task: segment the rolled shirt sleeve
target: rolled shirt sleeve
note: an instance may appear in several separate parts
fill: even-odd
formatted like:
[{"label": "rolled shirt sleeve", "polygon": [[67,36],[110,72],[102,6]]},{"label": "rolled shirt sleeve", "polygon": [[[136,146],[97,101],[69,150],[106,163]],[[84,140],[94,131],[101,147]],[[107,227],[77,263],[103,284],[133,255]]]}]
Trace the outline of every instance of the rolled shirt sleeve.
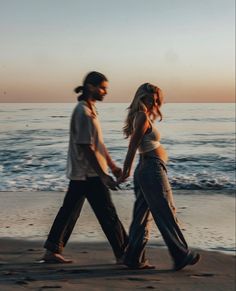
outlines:
[{"label": "rolled shirt sleeve", "polygon": [[94,125],[93,121],[91,117],[86,111],[87,110],[78,110],[76,113],[75,111],[74,120],[72,123],[73,137],[75,143],[78,144],[93,144],[94,142]]}]

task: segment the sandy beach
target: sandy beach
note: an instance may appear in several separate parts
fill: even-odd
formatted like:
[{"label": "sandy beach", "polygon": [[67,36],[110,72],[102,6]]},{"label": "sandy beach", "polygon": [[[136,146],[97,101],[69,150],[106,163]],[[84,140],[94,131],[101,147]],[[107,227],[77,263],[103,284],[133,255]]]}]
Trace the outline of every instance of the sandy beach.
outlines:
[{"label": "sandy beach", "polygon": [[64,265],[41,264],[37,261],[43,253],[42,246],[42,242],[37,242],[25,240],[1,239],[0,266],[0,289],[5,291],[10,290],[82,290],[145,290],[149,289],[158,290],[221,290],[228,291],[235,290],[235,257],[215,252],[200,251],[202,259],[198,265],[190,267],[178,272],[171,271],[171,262],[166,249],[157,249],[149,246],[148,251],[148,256],[152,258],[152,263],[156,264],[157,270],[129,270],[122,266],[115,265],[112,252],[108,244],[104,243],[70,243],[65,253],[69,257],[74,259],[76,263]]},{"label": "sandy beach", "polygon": [[[1,201],[0,210],[0,237],[0,290],[58,290],[143,290],[147,289],[166,290],[235,290],[235,258],[234,254],[235,236],[235,210],[234,197],[227,195],[223,196],[216,193],[212,195],[202,192],[196,191],[196,193],[186,191],[181,194],[175,195],[179,218],[186,238],[192,248],[198,249],[202,256],[201,261],[195,266],[190,267],[178,272],[173,272],[171,259],[155,226],[153,225],[148,246],[148,256],[152,264],[156,264],[156,270],[143,271],[129,270],[124,266],[115,264],[112,251],[103,234],[88,204],[85,205],[71,238],[65,250],[65,255],[74,260],[73,264],[52,265],[39,263],[44,251],[42,246],[56,213],[64,197],[64,193],[60,192],[0,192]],[[113,193],[113,199],[121,219],[127,230],[131,219],[133,197],[130,192],[119,190],[123,193]]]}]

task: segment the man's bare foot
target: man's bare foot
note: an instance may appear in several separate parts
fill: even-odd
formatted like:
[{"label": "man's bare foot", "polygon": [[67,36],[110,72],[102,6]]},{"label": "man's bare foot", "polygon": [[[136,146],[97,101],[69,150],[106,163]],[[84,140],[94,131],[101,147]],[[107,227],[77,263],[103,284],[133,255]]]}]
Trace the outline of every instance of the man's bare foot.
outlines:
[{"label": "man's bare foot", "polygon": [[43,258],[42,257],[42,261],[44,261],[44,263],[50,263],[55,264],[53,263],[63,264],[72,263],[73,261],[69,259],[64,258],[61,254],[52,252],[48,250],[47,250]]}]

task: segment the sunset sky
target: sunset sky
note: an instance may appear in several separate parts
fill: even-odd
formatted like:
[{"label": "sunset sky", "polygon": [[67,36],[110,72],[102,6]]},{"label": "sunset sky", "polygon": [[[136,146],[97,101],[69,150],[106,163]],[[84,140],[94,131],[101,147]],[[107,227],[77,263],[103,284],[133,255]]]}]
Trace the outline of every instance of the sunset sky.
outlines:
[{"label": "sunset sky", "polygon": [[129,102],[133,96],[137,87],[144,82],[151,82],[164,89],[167,102],[234,102],[235,70],[235,0],[92,0],[0,0],[0,102],[73,102],[77,99],[72,89],[82,83],[83,78],[90,70],[96,70],[105,74],[110,81],[107,102]]}]

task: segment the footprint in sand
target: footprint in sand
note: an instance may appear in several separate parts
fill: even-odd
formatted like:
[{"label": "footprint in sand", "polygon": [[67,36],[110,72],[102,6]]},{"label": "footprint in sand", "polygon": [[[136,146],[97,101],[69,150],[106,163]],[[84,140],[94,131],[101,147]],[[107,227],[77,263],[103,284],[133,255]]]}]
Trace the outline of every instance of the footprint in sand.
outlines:
[{"label": "footprint in sand", "polygon": [[209,273],[198,273],[200,274],[196,274],[190,275],[190,277],[199,278],[207,277],[211,277],[215,276],[215,274]]},{"label": "footprint in sand", "polygon": [[59,285],[50,285],[52,286],[48,285],[43,286],[40,288],[44,289],[55,289],[53,288],[58,289],[63,287]]},{"label": "footprint in sand", "polygon": [[28,282],[21,280],[17,281],[16,280],[15,284],[22,285],[28,285]]},{"label": "footprint in sand", "polygon": [[28,276],[27,276],[23,278],[25,280],[23,281],[31,282],[38,281],[36,279]]},{"label": "footprint in sand", "polygon": [[[141,281],[139,282],[144,281],[149,281],[150,283],[150,279],[139,277],[126,277],[128,278],[124,278],[131,281]],[[151,280],[153,283],[154,281],[157,282],[162,281],[159,279],[154,279],[156,280]],[[148,287],[147,285],[146,289]]]},{"label": "footprint in sand", "polygon": [[9,276],[14,275],[18,273],[11,271],[6,271],[2,273],[4,274],[2,275]]},{"label": "footprint in sand", "polygon": [[83,273],[87,274],[85,273],[91,273],[91,271],[89,270],[69,270],[68,273],[71,274],[85,274]]},{"label": "footprint in sand", "polygon": [[131,277],[127,277],[129,278],[125,278],[128,280],[133,281],[150,281],[148,279],[139,277],[137,278]]}]

